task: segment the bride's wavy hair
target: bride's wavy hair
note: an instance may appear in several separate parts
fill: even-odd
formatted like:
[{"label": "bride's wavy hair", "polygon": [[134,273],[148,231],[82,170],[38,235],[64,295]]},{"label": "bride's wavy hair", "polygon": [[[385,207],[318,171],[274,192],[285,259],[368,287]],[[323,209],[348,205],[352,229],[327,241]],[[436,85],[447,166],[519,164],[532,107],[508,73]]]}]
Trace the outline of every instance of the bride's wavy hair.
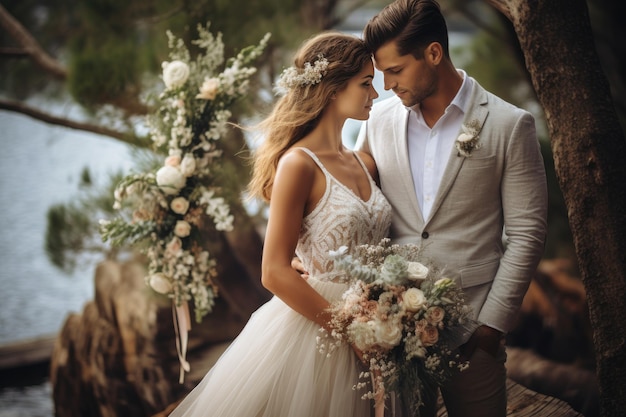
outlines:
[{"label": "bride's wavy hair", "polygon": [[346,87],[348,81],[359,73],[367,62],[371,60],[371,54],[362,40],[354,36],[336,32],[324,32],[305,41],[296,54],[293,66],[299,71],[303,71],[306,64],[313,65],[321,58],[328,60],[328,65],[319,83],[291,86],[278,101],[269,116],[257,126],[265,133],[254,156],[252,178],[248,186],[249,195],[269,202],[274,178],[279,160],[288,149],[312,131],[318,124],[322,114],[334,95]]}]

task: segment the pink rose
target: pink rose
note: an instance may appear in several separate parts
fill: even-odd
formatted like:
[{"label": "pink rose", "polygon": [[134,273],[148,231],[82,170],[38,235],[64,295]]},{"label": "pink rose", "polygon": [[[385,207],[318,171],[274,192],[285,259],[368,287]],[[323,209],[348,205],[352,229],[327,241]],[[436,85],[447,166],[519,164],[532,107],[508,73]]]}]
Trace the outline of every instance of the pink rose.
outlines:
[{"label": "pink rose", "polygon": [[436,326],[437,325],[442,322],[444,317],[445,317],[445,310],[442,308],[438,306],[433,306],[428,309],[425,316],[429,323]]},{"label": "pink rose", "polygon": [[174,234],[179,237],[182,238],[189,236],[189,235],[191,231],[191,227],[189,223],[183,220],[178,220],[175,226],[174,230]]},{"label": "pink rose", "polygon": [[176,197],[171,201],[170,206],[171,210],[176,213],[179,214],[184,215],[187,211],[189,207],[189,202],[186,198],[182,197]]},{"label": "pink rose", "polygon": [[220,83],[218,78],[205,78],[199,90],[200,91],[196,98],[208,100],[212,100],[216,97],[219,90],[219,85]]},{"label": "pink rose", "polygon": [[171,255],[177,255],[181,252],[182,248],[182,242],[179,237],[174,237],[166,246],[166,252]]},{"label": "pink rose", "polygon": [[165,161],[164,165],[167,166],[177,167],[180,165],[181,161],[181,156],[179,155],[169,155],[165,160]]},{"label": "pink rose", "polygon": [[420,334],[420,339],[423,345],[427,347],[432,346],[438,341],[438,330],[435,326],[428,324]]}]

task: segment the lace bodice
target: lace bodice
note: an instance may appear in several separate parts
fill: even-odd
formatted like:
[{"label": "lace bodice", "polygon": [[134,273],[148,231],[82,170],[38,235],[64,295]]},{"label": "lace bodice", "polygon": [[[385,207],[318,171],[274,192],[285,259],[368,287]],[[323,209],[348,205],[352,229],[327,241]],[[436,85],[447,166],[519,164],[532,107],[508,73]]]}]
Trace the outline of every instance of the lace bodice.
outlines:
[{"label": "lace bodice", "polygon": [[325,274],[332,270],[332,261],[329,257],[329,251],[336,250],[342,246],[352,247],[363,244],[375,244],[387,235],[391,221],[391,207],[371,177],[362,161],[356,156],[369,179],[372,192],[368,200],[364,201],[351,190],[332,176],[313,152],[305,148],[299,148],[307,153],[316,163],[324,174],[326,179],[326,188],[324,194],[312,212],[305,216],[295,254],[301,259],[305,268],[311,276],[321,280],[336,280],[336,274]]}]

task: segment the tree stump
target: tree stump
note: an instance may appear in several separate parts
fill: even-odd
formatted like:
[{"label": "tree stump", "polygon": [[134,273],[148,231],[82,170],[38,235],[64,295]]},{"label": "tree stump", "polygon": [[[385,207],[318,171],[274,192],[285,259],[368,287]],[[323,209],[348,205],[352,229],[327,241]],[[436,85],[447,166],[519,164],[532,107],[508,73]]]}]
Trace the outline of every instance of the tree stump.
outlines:
[{"label": "tree stump", "polygon": [[162,364],[168,361],[169,349],[159,348],[158,343],[153,343],[158,330],[157,319],[161,308],[156,301],[147,294],[143,277],[144,272],[138,263],[131,262],[123,265],[108,260],[97,267],[95,277],[95,300],[87,303],[82,314],[72,314],[67,318],[57,339],[52,353],[50,373],[56,417],[95,416],[147,415],[171,402],[175,396],[172,389],[172,381],[176,380]]},{"label": "tree stump", "polygon": [[[162,410],[190,389],[188,381],[179,385],[179,365],[177,357],[172,315],[171,301],[155,294],[145,285],[142,262],[130,261],[122,264],[112,261],[105,261],[98,266],[95,273],[95,299],[85,304],[82,314],[72,314],[68,316],[56,340],[52,354],[50,375],[56,417],[115,416],[148,416]],[[248,319],[229,308],[223,300],[218,299],[213,313],[200,324],[192,323],[189,346],[190,352],[235,337]]]}]

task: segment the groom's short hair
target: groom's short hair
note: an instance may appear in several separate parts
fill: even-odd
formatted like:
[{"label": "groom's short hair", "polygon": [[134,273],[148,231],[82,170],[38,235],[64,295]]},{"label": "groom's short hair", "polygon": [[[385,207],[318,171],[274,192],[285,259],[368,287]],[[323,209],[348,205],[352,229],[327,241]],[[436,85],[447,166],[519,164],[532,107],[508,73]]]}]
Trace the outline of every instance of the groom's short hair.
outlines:
[{"label": "groom's short hair", "polygon": [[396,0],[384,8],[365,25],[364,32],[364,40],[368,48],[374,53],[382,46],[390,41],[395,40],[400,55],[412,54],[417,59],[422,58],[424,49],[433,42],[441,43],[445,55],[449,58],[448,33],[447,26],[439,5],[436,0]]}]

